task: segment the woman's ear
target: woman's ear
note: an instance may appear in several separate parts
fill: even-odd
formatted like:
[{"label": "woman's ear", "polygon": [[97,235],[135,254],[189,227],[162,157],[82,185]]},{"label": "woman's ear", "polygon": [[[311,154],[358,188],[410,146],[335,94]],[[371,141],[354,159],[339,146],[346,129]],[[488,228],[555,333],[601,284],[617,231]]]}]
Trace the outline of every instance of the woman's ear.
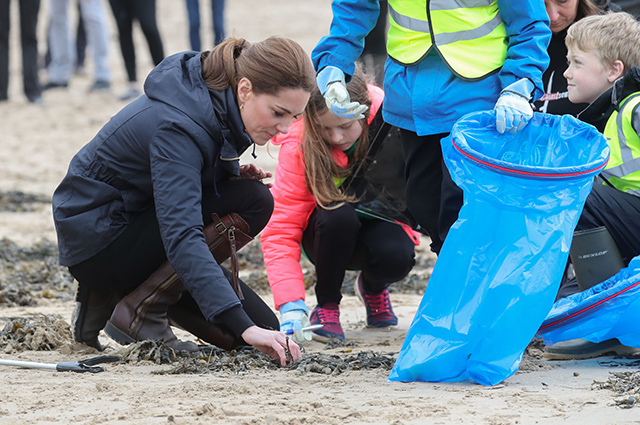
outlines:
[{"label": "woman's ear", "polygon": [[608,77],[608,82],[613,83],[614,82],[625,74],[624,64],[620,60],[616,60],[611,64]]},{"label": "woman's ear", "polygon": [[244,77],[238,82],[237,89],[237,97],[239,105],[243,105],[252,91],[252,84],[250,80]]}]

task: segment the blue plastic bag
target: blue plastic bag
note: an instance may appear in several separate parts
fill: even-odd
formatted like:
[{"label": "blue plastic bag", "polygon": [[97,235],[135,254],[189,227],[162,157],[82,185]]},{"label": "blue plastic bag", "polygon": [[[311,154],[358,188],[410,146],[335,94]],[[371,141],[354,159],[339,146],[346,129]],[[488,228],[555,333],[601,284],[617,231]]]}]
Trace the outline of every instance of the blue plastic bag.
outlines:
[{"label": "blue plastic bag", "polygon": [[552,306],[568,256],[573,231],[596,174],[605,166],[609,156],[607,141],[595,128],[570,116],[557,116],[535,113],[528,125],[519,133],[498,133],[495,128],[495,112],[485,111],[466,115],[454,125],[451,135],[442,140],[443,156],[454,181],[464,192],[464,203],[457,220],[449,231],[420,305],[389,377],[390,381],[423,381],[440,382],[470,380],[486,385],[495,385],[512,375],[518,368],[525,350]]},{"label": "blue plastic bag", "polygon": [[585,339],[596,343],[616,337],[624,345],[640,348],[640,280],[640,255],[631,260],[628,267],[624,268],[615,275],[601,283],[585,291],[574,294],[559,300],[554,304],[552,310],[542,324],[537,335],[543,338],[545,344],[552,344],[562,341],[579,338]]}]

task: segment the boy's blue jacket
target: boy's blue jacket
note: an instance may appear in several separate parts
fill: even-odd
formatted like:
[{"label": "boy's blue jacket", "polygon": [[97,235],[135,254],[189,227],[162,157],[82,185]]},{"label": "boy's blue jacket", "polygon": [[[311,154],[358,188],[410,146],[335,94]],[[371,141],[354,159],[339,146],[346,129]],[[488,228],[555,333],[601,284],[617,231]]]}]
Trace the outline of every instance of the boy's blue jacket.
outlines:
[{"label": "boy's blue jacket", "polygon": [[[383,114],[385,121],[395,126],[416,132],[419,136],[449,132],[456,121],[465,114],[476,111],[493,109],[502,89],[522,78],[530,78],[536,86],[534,100],[542,96],[542,75],[549,62],[547,49],[551,36],[548,17],[543,0],[498,0],[498,5],[509,39],[507,59],[499,72],[479,81],[469,82],[455,77],[433,49],[424,60],[415,66],[406,67],[388,59],[385,65]],[[311,54],[316,71],[328,65],[339,67],[349,77],[354,73],[354,63],[363,50],[364,38],[375,26],[379,13],[379,0],[334,0],[332,4],[333,18],[329,35],[322,38]]]},{"label": "boy's blue jacket", "polygon": [[[58,239],[60,264],[73,266],[93,256],[113,242],[141,212],[154,207],[167,258],[195,300],[208,300],[199,305],[208,320],[241,303],[213,258],[204,239],[201,201],[203,190],[215,190],[216,183],[239,172],[237,157],[253,143],[245,131],[232,89],[209,91],[201,75],[201,54],[196,52],[182,52],[166,58],[149,75],[145,83],[145,94],[118,112],[72,159],[67,174],[53,194],[53,213]],[[223,162],[220,158],[236,159]]]}]

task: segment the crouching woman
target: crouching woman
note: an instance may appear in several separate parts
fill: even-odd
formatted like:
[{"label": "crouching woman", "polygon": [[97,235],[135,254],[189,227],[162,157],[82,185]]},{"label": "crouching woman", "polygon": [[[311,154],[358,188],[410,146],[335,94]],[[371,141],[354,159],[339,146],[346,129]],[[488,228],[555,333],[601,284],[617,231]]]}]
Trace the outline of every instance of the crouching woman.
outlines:
[{"label": "crouching woman", "polygon": [[313,68],[306,52],[290,39],[274,37],[252,44],[243,39],[231,38],[206,53],[184,52],[168,57],[149,74],[144,87],[145,94],[118,112],[72,160],[67,174],[53,195],[53,213],[58,239],[60,261],[78,281],[77,304],[73,319],[75,340],[102,349],[97,335],[103,328],[110,337],[123,344],[149,339],[161,340],[176,350],[197,351],[195,343],[178,341],[169,324],[177,324],[208,342],[227,348],[248,344],[286,363],[286,345],[296,360],[301,350],[278,330],[278,319],[254,292],[218,263],[233,253],[234,231],[248,239],[258,234],[270,219],[274,203],[267,186],[260,181],[271,175],[255,165],[239,165],[239,156],[253,144],[263,145],[280,132],[287,133],[289,126],[303,111],[315,83]]}]

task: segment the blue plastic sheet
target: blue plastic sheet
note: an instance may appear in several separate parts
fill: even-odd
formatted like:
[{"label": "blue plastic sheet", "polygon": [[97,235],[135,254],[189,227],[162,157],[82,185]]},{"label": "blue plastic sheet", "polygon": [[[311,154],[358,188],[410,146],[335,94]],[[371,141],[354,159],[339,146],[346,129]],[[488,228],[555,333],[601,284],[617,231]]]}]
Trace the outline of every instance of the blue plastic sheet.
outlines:
[{"label": "blue plastic sheet", "polygon": [[596,343],[616,337],[624,345],[640,348],[640,256],[636,256],[628,265],[615,275],[601,283],[585,291],[577,293],[557,301],[539,329],[538,334],[547,345],[566,340],[581,338]]},{"label": "blue plastic sheet", "polygon": [[495,115],[492,110],[466,115],[454,125],[451,136],[442,140],[443,156],[454,181],[464,192],[464,204],[445,241],[426,290],[390,376],[390,381],[422,381],[441,382],[471,380],[484,385],[496,385],[518,370],[524,351],[552,307],[568,256],[573,231],[596,174],[605,166],[609,156],[607,141],[595,128],[570,116],[557,116],[535,113],[528,125],[517,134],[500,134],[495,129]]}]

